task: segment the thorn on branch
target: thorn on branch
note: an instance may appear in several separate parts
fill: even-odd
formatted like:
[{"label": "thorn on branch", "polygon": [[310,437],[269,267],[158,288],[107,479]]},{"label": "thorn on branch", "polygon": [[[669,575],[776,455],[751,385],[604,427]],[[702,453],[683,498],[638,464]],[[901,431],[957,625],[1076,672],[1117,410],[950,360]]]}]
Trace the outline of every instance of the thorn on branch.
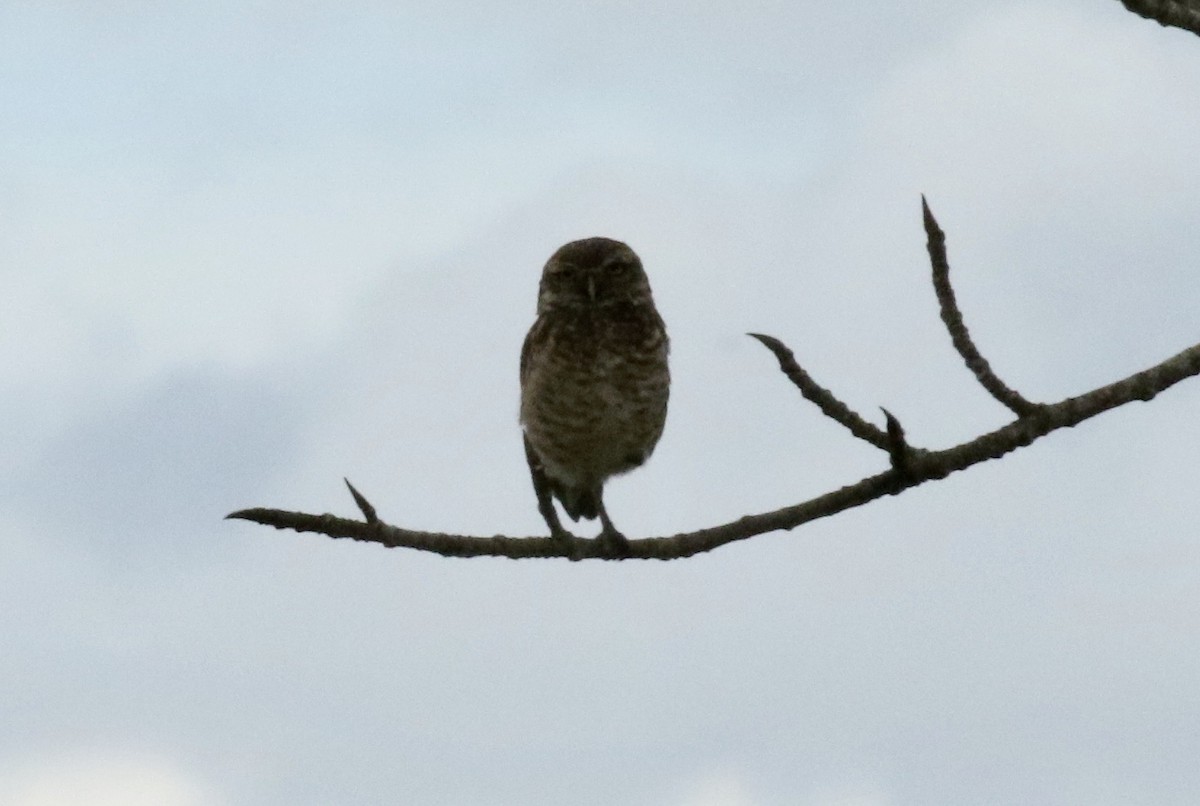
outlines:
[{"label": "thorn on branch", "polygon": [[945,234],[940,228],[929,207],[926,198],[921,195],[924,228],[927,236],[927,247],[932,267],[933,283],[940,309],[940,315],[950,335],[953,345],[981,385],[997,400],[1020,417],[1028,416],[1038,411],[1040,406],[1029,401],[1001,381],[975,346],[965,324],[949,279],[949,267],[945,243]]},{"label": "thorn on branch", "polygon": [[912,450],[906,440],[904,429],[896,417],[885,408],[881,408],[887,423],[888,452],[893,470],[901,477],[907,477],[909,470]]},{"label": "thorn on branch", "polygon": [[343,480],[350,492],[356,504],[362,513],[365,521],[369,524],[378,524],[379,520],[375,509],[365,497],[344,477]]}]

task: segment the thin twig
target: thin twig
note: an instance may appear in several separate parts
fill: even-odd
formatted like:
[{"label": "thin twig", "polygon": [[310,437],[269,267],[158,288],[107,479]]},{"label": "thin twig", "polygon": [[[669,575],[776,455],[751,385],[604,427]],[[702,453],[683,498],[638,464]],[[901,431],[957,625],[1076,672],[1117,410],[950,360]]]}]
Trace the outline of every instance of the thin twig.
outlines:
[{"label": "thin twig", "polygon": [[[893,469],[796,505],[761,514],[751,515],[723,525],[668,537],[630,540],[628,558],[668,560],[687,557],[768,532],[793,529],[805,523],[840,512],[1013,452],[1056,430],[1074,426],[1101,413],[1137,400],[1147,401],[1184,379],[1200,374],[1200,343],[1160,364],[1074,398],[1047,405],[996,430],[946,450],[909,454],[907,472],[900,476]],[[564,544],[549,537],[479,537],[406,530],[380,522],[375,524],[335,517],[259,508],[238,511],[226,516],[281,528],[378,543],[390,547],[405,547],[458,557],[493,556],[516,558],[567,556]],[[578,556],[582,559],[616,559],[595,540],[577,540]]]},{"label": "thin twig", "polygon": [[939,304],[941,318],[948,330],[954,346],[977,379],[992,396],[1019,416],[1027,416],[1037,411],[1038,405],[1029,401],[1001,381],[973,343],[958,306],[949,278],[949,267],[945,244],[945,235],[938,225],[925,199],[922,194],[923,219],[932,269],[933,283]]},{"label": "thin twig", "polygon": [[775,355],[783,372],[798,388],[804,397],[819,407],[822,413],[844,426],[855,436],[884,451],[889,451],[889,439],[886,433],[860,416],[814,380],[796,361],[793,352],[781,341],[771,336],[757,333],[748,334],[759,341]]}]

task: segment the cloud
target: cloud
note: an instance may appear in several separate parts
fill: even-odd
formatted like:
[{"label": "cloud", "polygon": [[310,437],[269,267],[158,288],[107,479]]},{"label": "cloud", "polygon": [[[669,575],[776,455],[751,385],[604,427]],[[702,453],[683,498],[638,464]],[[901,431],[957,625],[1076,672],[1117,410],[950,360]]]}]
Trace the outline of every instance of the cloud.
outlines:
[{"label": "cloud", "polygon": [[676,806],[763,806],[762,802],[754,799],[736,774],[726,772],[706,775],[686,787],[686,793],[676,802]]},{"label": "cloud", "polygon": [[303,397],[284,393],[283,380],[266,369],[260,374],[207,367],[169,373],[116,405],[77,412],[52,435],[45,435],[30,460],[15,468],[0,482],[14,512],[56,533],[59,538],[111,560],[179,553],[197,558],[203,553],[195,537],[208,531],[221,517],[266,487],[287,463],[302,416]]},{"label": "cloud", "polygon": [[211,787],[167,760],[150,756],[114,753],[110,751],[56,756],[29,760],[17,766],[0,767],[0,801],[11,806],[152,806],[223,806],[224,802]]},{"label": "cloud", "polygon": [[808,806],[889,806],[893,801],[874,788],[863,786],[835,787],[821,788],[812,793],[804,802]]}]

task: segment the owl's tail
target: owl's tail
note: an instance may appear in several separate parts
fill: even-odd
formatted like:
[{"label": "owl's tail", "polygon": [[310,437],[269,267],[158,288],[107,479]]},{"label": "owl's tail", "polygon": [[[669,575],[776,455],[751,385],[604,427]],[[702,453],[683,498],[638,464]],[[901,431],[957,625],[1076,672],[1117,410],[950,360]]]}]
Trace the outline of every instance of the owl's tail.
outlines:
[{"label": "owl's tail", "polygon": [[581,517],[588,520],[596,519],[599,514],[601,499],[601,489],[568,488],[556,485],[554,491],[568,516],[574,521],[578,521]]}]

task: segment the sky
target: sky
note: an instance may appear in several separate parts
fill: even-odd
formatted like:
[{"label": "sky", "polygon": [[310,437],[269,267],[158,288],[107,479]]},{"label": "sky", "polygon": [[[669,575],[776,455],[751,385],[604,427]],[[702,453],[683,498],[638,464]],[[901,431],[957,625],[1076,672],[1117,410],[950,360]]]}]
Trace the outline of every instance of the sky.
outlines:
[{"label": "sky", "polygon": [[1099,0],[879,4],[731,3],[219,3],[182,5],[4,2],[0,21],[0,802],[17,806],[290,806],[391,803],[475,806],[902,806],[933,804],[1194,804],[1200,796],[1200,565],[1195,488],[1200,380],[1105,414],[999,460],[828,519],[667,564],[453,559],[222,520],[249,505],[357,515],[340,479],[348,476],[391,524],[470,534],[542,535],[517,426],[517,361],[544,261],[564,241],[601,234],[627,241],[641,255],[672,339],[672,396],[665,434],[649,464],[606,488],[609,513],[630,538],[672,534],[790,505],[881,471],[887,459],[804,402],[748,330],[780,337],[817,379],[878,425],[886,405],[918,447],[947,448],[1009,421],[960,363],[938,319],[919,215],[923,192],[946,232],[958,299],[980,349],[1003,378],[1032,400],[1055,402],[1146,368],[1198,341],[1200,41]]}]

